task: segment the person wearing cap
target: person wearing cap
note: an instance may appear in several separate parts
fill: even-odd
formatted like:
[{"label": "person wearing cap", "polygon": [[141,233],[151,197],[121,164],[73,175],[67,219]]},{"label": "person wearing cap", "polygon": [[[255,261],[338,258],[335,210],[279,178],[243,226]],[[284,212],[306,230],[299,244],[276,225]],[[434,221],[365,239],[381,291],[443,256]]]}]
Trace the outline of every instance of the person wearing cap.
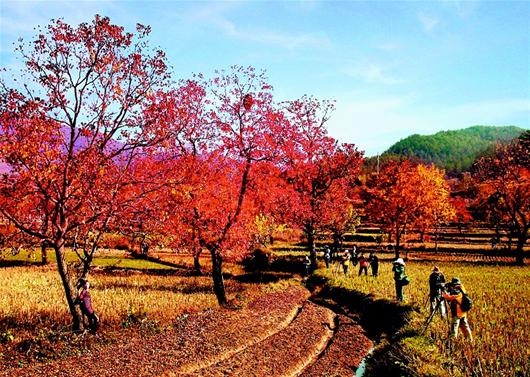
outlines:
[{"label": "person wearing cap", "polygon": [[[436,307],[438,300],[442,300],[442,292],[445,282],[445,278],[438,266],[434,266],[433,270],[429,277],[429,298],[431,314]],[[445,302],[441,301],[439,306],[441,315],[444,316],[446,312]]]},{"label": "person wearing cap", "polygon": [[456,338],[458,335],[458,329],[461,328],[466,338],[470,339],[470,341],[473,341],[471,330],[467,318],[467,313],[462,310],[461,306],[463,295],[466,292],[459,278],[455,277],[446,286],[450,292],[441,291],[443,296],[450,304],[451,313],[452,317],[451,336]]},{"label": "person wearing cap", "polygon": [[392,270],[394,274],[395,285],[396,293],[396,297],[398,301],[404,301],[403,291],[403,287],[408,283],[405,273],[405,264],[402,258],[398,258],[393,262],[393,266]]},{"label": "person wearing cap", "polygon": [[83,315],[87,317],[89,324],[88,326],[90,331],[95,334],[99,326],[99,318],[95,313],[92,305],[91,298],[89,290],[90,284],[87,280],[81,279],[78,284],[78,287],[82,289],[78,297],[78,302]]}]

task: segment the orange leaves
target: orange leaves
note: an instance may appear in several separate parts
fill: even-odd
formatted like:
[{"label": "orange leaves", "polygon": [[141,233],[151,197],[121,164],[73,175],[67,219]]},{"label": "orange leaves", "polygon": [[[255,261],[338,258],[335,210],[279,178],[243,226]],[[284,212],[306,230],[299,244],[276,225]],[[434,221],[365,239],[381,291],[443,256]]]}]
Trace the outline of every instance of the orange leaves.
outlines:
[{"label": "orange leaves", "polygon": [[504,223],[509,226],[518,238],[517,248],[519,257],[518,263],[522,262],[522,251],[530,230],[530,171],[528,146],[524,144],[524,138],[520,141],[497,149],[494,155],[482,158],[476,166],[475,177],[478,182],[478,194],[477,203],[487,216],[490,221],[496,225]]},{"label": "orange leaves", "polygon": [[368,211],[372,218],[383,223],[387,232],[394,234],[399,242],[401,235],[411,229],[418,229],[422,230],[452,220],[455,215],[455,210],[449,199],[449,188],[442,171],[433,166],[415,165],[407,160],[400,162],[390,162],[383,166],[379,175],[373,176],[368,184],[371,189],[368,195]]}]

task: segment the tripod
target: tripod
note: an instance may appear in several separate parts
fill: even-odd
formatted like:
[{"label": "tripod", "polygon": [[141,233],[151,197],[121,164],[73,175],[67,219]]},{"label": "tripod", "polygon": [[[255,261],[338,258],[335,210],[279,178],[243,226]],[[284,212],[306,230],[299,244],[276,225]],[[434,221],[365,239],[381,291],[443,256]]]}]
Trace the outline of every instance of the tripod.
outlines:
[{"label": "tripod", "polygon": [[[437,312],[441,309],[442,305],[445,307],[445,316],[448,322],[450,320],[449,319],[447,311],[447,304],[444,298],[440,295],[438,295],[435,300],[437,300],[433,309],[431,305],[431,312],[425,323],[423,331],[422,330],[421,335],[424,335],[426,331],[433,319]],[[432,305],[430,299],[428,303]]]}]

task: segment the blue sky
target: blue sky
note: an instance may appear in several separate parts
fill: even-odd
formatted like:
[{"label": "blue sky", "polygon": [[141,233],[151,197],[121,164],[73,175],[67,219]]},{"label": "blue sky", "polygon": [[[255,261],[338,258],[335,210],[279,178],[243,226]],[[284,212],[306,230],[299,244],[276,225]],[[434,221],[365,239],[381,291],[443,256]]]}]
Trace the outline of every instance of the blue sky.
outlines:
[{"label": "blue sky", "polygon": [[73,24],[89,20],[97,13],[109,16],[112,21],[132,31],[137,22],[152,25],[151,43],[165,49],[176,78],[188,78],[193,71],[211,75],[214,70],[235,65],[250,65],[266,70],[279,100],[294,99],[305,94],[336,100],[337,109],[329,122],[329,133],[341,141],[354,143],[369,156],[382,152],[399,139],[414,133],[427,134],[442,130],[462,128],[477,124],[494,125],[515,125],[530,129],[530,1],[452,1],[277,1],[186,2],[182,1],[113,1],[37,2],[0,0],[0,66],[15,70],[21,62],[15,59],[12,44],[20,37],[31,39],[36,25],[44,25],[52,18],[61,17]]}]

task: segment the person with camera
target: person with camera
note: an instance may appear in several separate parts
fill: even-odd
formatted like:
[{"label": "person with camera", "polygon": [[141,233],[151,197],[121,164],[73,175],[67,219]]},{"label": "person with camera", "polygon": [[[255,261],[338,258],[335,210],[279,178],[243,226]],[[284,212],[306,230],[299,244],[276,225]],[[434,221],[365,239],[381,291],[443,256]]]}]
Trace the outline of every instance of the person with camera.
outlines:
[{"label": "person with camera", "polygon": [[402,258],[398,258],[393,262],[393,266],[392,270],[394,274],[395,285],[396,293],[396,297],[398,301],[404,301],[403,288],[405,285],[409,284],[409,279],[405,273],[405,263]]},{"label": "person with camera", "polygon": [[464,335],[473,343],[473,339],[471,331],[467,318],[467,308],[463,307],[464,296],[466,292],[459,278],[454,277],[449,284],[445,284],[445,288],[442,292],[443,297],[449,302],[452,317],[451,330],[451,336],[455,338],[458,336],[458,330],[460,327]]},{"label": "person with camera", "polygon": [[438,307],[442,316],[445,316],[446,312],[446,308],[445,303],[442,296],[442,292],[445,282],[445,278],[438,266],[434,266],[433,270],[429,277],[429,295],[430,309],[431,313]]}]

